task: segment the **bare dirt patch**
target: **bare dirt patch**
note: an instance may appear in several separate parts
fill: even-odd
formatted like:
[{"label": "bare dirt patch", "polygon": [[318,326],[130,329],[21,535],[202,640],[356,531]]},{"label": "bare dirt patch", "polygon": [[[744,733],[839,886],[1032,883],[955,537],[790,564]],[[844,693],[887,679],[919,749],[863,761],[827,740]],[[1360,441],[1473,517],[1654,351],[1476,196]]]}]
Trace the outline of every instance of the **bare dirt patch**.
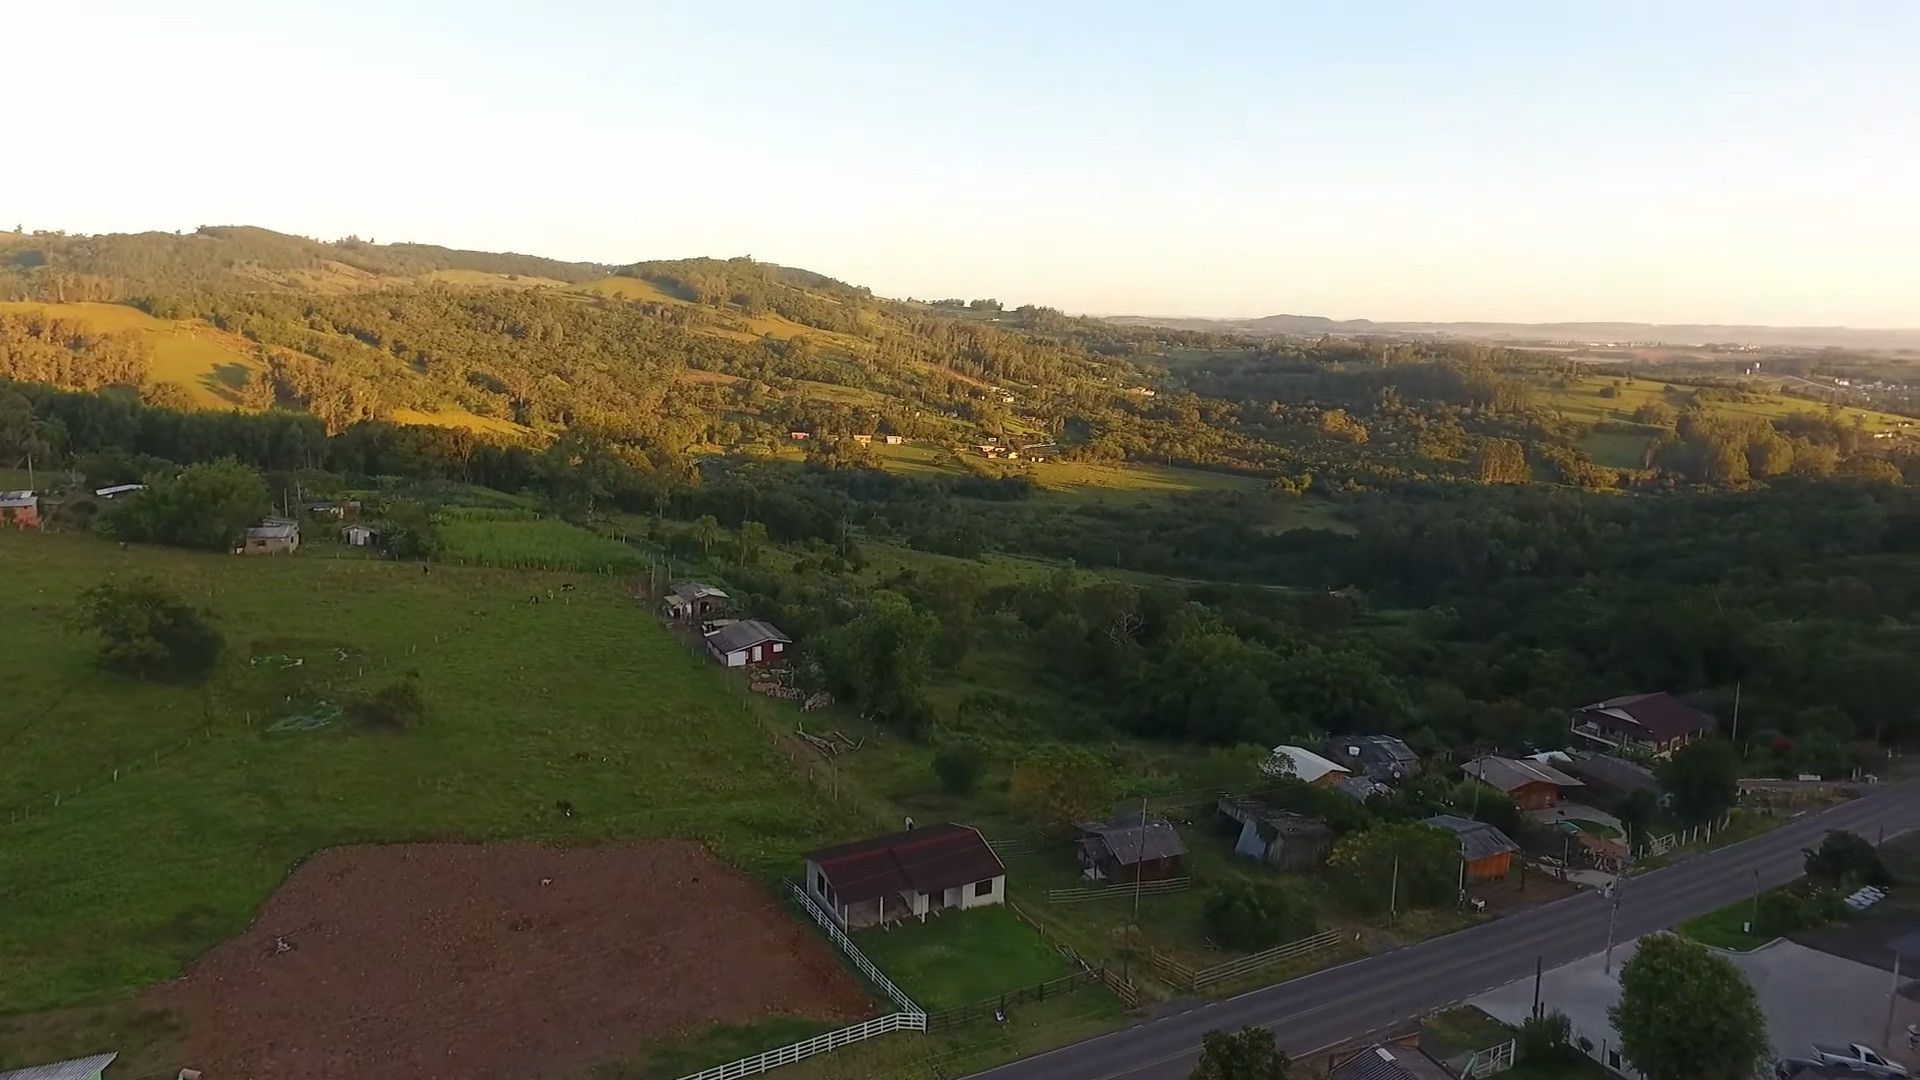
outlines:
[{"label": "bare dirt patch", "polygon": [[263,907],[247,933],[212,950],[181,979],[151,991],[152,999],[186,1017],[188,1064],[222,1080],[412,1080],[563,1076],[715,1024],[743,1024],[780,1015],[835,1021],[869,1015],[874,1006],[824,943],[775,898],[690,841],[648,841],[569,849],[530,842],[353,847],[324,850],[299,867]]}]

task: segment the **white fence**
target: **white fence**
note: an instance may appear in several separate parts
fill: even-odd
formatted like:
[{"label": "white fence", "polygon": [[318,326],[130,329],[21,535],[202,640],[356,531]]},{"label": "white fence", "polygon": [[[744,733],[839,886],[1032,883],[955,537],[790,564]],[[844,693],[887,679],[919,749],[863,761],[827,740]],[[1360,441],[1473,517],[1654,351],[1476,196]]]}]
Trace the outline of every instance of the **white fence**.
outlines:
[{"label": "white fence", "polygon": [[1503,1044],[1476,1052],[1468,1059],[1460,1074],[1469,1080],[1482,1080],[1514,1067],[1517,1053],[1517,1040],[1510,1040]]},{"label": "white fence", "polygon": [[915,1011],[891,1014],[732,1062],[687,1075],[679,1080],[731,1080],[754,1075],[797,1062],[820,1053],[826,1053],[877,1036],[897,1031],[925,1031],[926,1016]]},{"label": "white fence", "polygon": [[920,1030],[924,1030],[924,1012],[879,969],[866,958],[826,912],[815,903],[798,884],[788,879],[784,884],[806,912],[817,922],[852,963],[900,1007],[903,1013],[920,1016]]}]

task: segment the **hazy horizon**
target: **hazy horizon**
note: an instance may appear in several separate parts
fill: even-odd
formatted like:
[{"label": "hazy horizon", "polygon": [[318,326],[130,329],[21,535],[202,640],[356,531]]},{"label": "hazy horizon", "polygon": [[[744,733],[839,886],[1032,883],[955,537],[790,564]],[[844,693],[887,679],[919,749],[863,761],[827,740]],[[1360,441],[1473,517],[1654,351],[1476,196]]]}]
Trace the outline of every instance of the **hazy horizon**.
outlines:
[{"label": "hazy horizon", "polygon": [[739,253],[825,273],[892,296],[994,298],[1085,313],[1232,319],[1285,313],[1396,322],[1630,322],[1907,329],[1920,323],[1920,207],[1903,192],[1920,159],[1907,126],[1920,105],[1920,73],[1903,55],[1920,27],[1920,9],[1892,3],[1717,5],[1590,12],[1488,4],[1466,19],[1447,5],[1395,4],[1342,12],[1226,6],[1176,13],[1157,7],[743,9],[722,23],[679,8],[639,10],[594,1],[537,15],[433,1],[396,12],[368,3],[259,7],[223,0],[192,0],[162,12],[121,2],[16,14],[19,83],[45,88],[69,145],[0,178],[0,225],[94,233],[246,224],[328,239],[349,235],[599,262]]}]

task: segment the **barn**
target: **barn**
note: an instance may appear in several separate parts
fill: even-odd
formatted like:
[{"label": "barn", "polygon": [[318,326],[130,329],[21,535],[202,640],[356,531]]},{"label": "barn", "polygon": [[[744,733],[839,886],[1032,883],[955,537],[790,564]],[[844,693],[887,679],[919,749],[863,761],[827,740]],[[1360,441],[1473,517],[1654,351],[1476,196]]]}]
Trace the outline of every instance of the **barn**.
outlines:
[{"label": "barn", "polygon": [[804,855],[806,893],[842,927],[851,930],[911,917],[924,921],[929,914],[951,909],[965,909],[1004,903],[1006,868],[976,828],[950,823],[874,837]]},{"label": "barn", "polygon": [[1217,807],[1219,816],[1228,832],[1236,837],[1234,849],[1237,854],[1262,861],[1281,870],[1310,870],[1325,864],[1333,845],[1333,831],[1321,821],[1275,807],[1253,798],[1229,796],[1221,799]]},{"label": "barn", "polygon": [[1092,880],[1113,882],[1160,881],[1181,876],[1186,850],[1172,824],[1163,820],[1141,821],[1135,818],[1106,824],[1088,823],[1079,825],[1075,844],[1084,875]]},{"label": "barn", "polygon": [[730,600],[729,594],[714,586],[700,582],[684,582],[672,586],[670,591],[663,597],[663,611],[669,618],[690,619],[702,618],[724,609]]},{"label": "barn", "polygon": [[784,659],[792,640],[771,624],[760,620],[743,620],[722,626],[706,636],[707,649],[713,658],[727,667],[753,666]]}]

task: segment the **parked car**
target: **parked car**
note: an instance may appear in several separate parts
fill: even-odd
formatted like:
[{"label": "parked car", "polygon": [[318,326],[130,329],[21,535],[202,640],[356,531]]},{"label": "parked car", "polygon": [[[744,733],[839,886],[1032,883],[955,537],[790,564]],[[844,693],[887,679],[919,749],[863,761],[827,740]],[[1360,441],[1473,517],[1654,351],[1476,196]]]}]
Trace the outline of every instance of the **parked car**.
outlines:
[{"label": "parked car", "polygon": [[1912,1076],[1906,1067],[1889,1061],[1880,1053],[1867,1045],[1855,1043],[1836,1045],[1815,1043],[1812,1048],[1814,1060],[1826,1064],[1846,1066],[1854,1069],[1863,1075],[1882,1078],[1906,1078]]}]

